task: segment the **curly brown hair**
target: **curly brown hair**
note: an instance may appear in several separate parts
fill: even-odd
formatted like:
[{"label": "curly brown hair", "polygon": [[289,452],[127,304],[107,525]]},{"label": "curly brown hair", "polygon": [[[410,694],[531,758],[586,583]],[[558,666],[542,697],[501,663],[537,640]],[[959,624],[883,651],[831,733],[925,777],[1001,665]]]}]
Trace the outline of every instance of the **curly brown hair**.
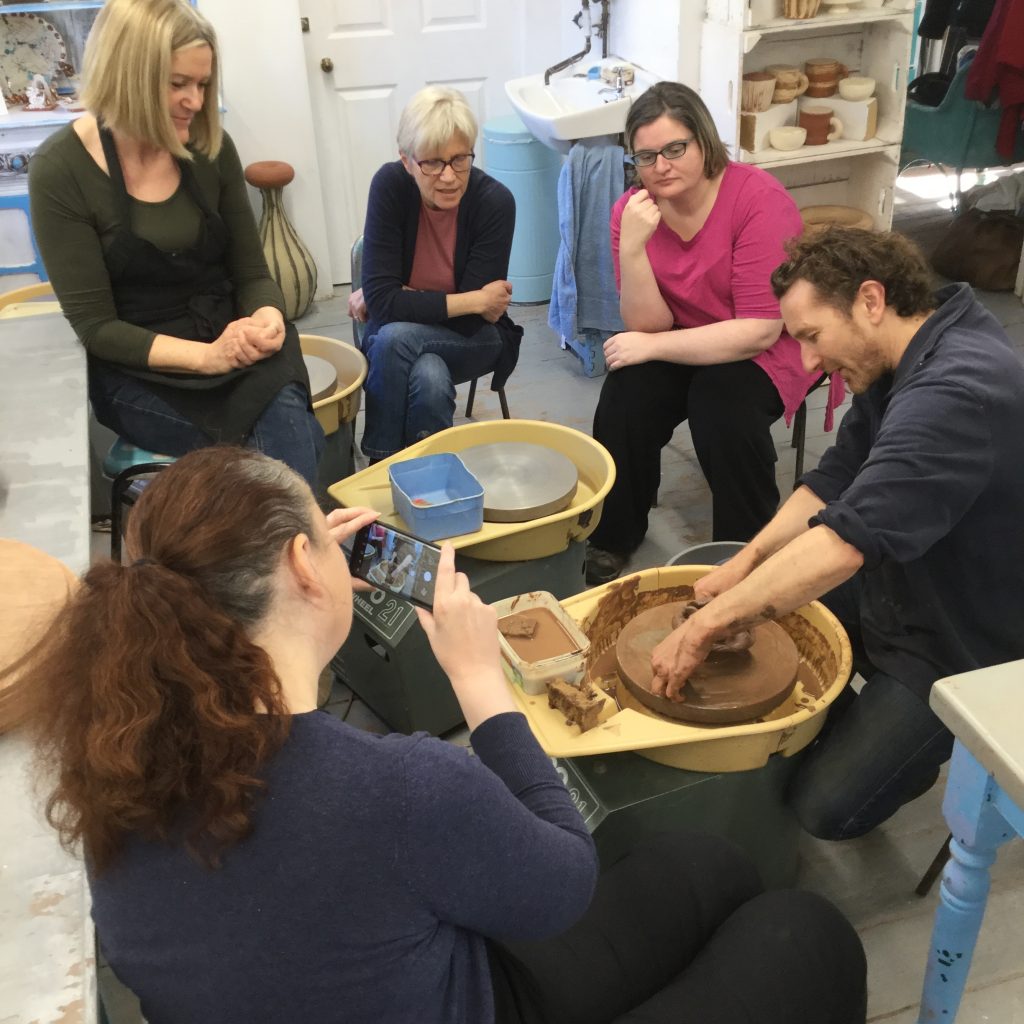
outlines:
[{"label": "curly brown hair", "polygon": [[291,723],[269,655],[248,634],[266,615],[272,601],[274,572],[285,546],[301,532],[313,538],[313,498],[306,484],[285,465],[251,450],[212,446],[186,455],[151,481],[130,515],[126,547],[136,561],[126,567],[108,561],[92,568],[40,648],[25,685],[33,697],[28,720],[37,744],[38,765],[52,785],[46,815],[68,849],[80,844],[97,874],[110,866],[128,836],[183,843],[199,860],[214,868],[226,848],[249,834],[254,802],[264,786],[259,769],[285,741]]},{"label": "curly brown hair", "polygon": [[866,280],[878,281],[885,288],[886,304],[903,318],[934,310],[934,277],[925,257],[915,244],[897,232],[880,233],[861,229],[831,227],[820,233],[800,236],[786,244],[787,259],[772,273],[771,282],[776,297],[781,299],[797,280],[803,279],[813,285],[822,301],[848,317],[861,284]]}]

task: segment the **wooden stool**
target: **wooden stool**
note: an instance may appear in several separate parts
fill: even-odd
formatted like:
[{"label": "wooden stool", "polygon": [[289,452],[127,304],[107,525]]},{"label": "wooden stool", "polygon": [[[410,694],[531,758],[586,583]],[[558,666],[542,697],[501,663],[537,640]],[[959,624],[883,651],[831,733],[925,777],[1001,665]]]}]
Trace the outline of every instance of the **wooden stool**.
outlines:
[{"label": "wooden stool", "polygon": [[925,977],[919,1022],[955,1021],[984,914],[990,884],[989,871],[999,846],[1024,833],[1024,736],[1019,725],[1024,704],[1024,660],[957,675],[934,683],[929,705],[956,736],[943,808],[953,838],[950,844],[951,859],[944,870]]},{"label": "wooden stool", "polygon": [[295,231],[284,210],[282,193],[285,186],[294,179],[295,173],[291,165],[282,161],[258,161],[247,166],[244,173],[247,182],[261,192],[263,206],[258,231],[269,271],[281,288],[285,298],[285,315],[288,320],[295,320],[307,311],[315,296],[317,281],[316,267],[312,256]]}]

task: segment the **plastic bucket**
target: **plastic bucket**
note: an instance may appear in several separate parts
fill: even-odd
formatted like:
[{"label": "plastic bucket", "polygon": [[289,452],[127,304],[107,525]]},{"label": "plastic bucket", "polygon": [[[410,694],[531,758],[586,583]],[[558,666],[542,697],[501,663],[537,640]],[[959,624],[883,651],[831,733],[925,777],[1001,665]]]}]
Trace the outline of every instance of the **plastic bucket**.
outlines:
[{"label": "plastic bucket", "polygon": [[667,566],[686,565],[720,565],[727,561],[746,546],[744,542],[727,541],[705,543],[693,546],[678,553],[669,560]]},{"label": "plastic bucket", "polygon": [[512,301],[516,303],[537,303],[550,301],[554,271],[560,240],[558,223],[557,186],[562,164],[562,156],[539,142],[514,114],[489,120],[482,126],[482,132],[487,173],[510,190],[516,202],[516,218],[508,277],[513,286]]}]

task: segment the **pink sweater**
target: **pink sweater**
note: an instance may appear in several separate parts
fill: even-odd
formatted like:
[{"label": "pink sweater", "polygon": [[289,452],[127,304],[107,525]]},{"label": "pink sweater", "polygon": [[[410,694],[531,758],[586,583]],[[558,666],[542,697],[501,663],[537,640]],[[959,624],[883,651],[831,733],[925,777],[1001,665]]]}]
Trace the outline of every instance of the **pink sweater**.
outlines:
[{"label": "pink sweater", "polygon": [[[728,320],[749,318],[780,319],[780,309],[770,285],[770,274],[784,260],[783,242],[801,233],[802,221],[794,201],[775,178],[757,167],[731,162],[727,166],[715,203],[702,229],[689,241],[684,241],[662,221],[647,244],[647,253],[661,292],[678,327],[691,328]],[[771,378],[783,402],[787,424],[820,374],[803,371],[798,342],[784,331],[776,342],[753,359]],[[619,235],[622,210],[635,188],[622,195],[611,211],[611,239],[617,284],[621,287],[619,260]],[[845,391],[838,375],[832,382],[826,414],[826,429],[832,428],[832,411],[842,400]]]}]

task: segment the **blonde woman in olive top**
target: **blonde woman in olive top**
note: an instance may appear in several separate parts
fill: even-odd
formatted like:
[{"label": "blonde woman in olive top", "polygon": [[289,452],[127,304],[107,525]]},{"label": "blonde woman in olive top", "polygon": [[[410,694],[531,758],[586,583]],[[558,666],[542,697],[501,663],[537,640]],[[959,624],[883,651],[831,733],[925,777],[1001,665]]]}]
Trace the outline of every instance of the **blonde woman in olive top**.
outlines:
[{"label": "blonde woman in olive top", "polygon": [[89,353],[90,400],[97,419],[135,445],[174,456],[219,441],[243,443],[282,460],[313,483],[323,435],[311,411],[308,382],[295,328],[284,320],[282,295],[263,258],[237,152],[220,127],[217,105],[217,48],[212,26],[184,0],[110,0],[98,17],[86,47],[83,100],[90,113],[50,137],[38,150],[30,169],[31,209],[36,240],[62,309]]}]

